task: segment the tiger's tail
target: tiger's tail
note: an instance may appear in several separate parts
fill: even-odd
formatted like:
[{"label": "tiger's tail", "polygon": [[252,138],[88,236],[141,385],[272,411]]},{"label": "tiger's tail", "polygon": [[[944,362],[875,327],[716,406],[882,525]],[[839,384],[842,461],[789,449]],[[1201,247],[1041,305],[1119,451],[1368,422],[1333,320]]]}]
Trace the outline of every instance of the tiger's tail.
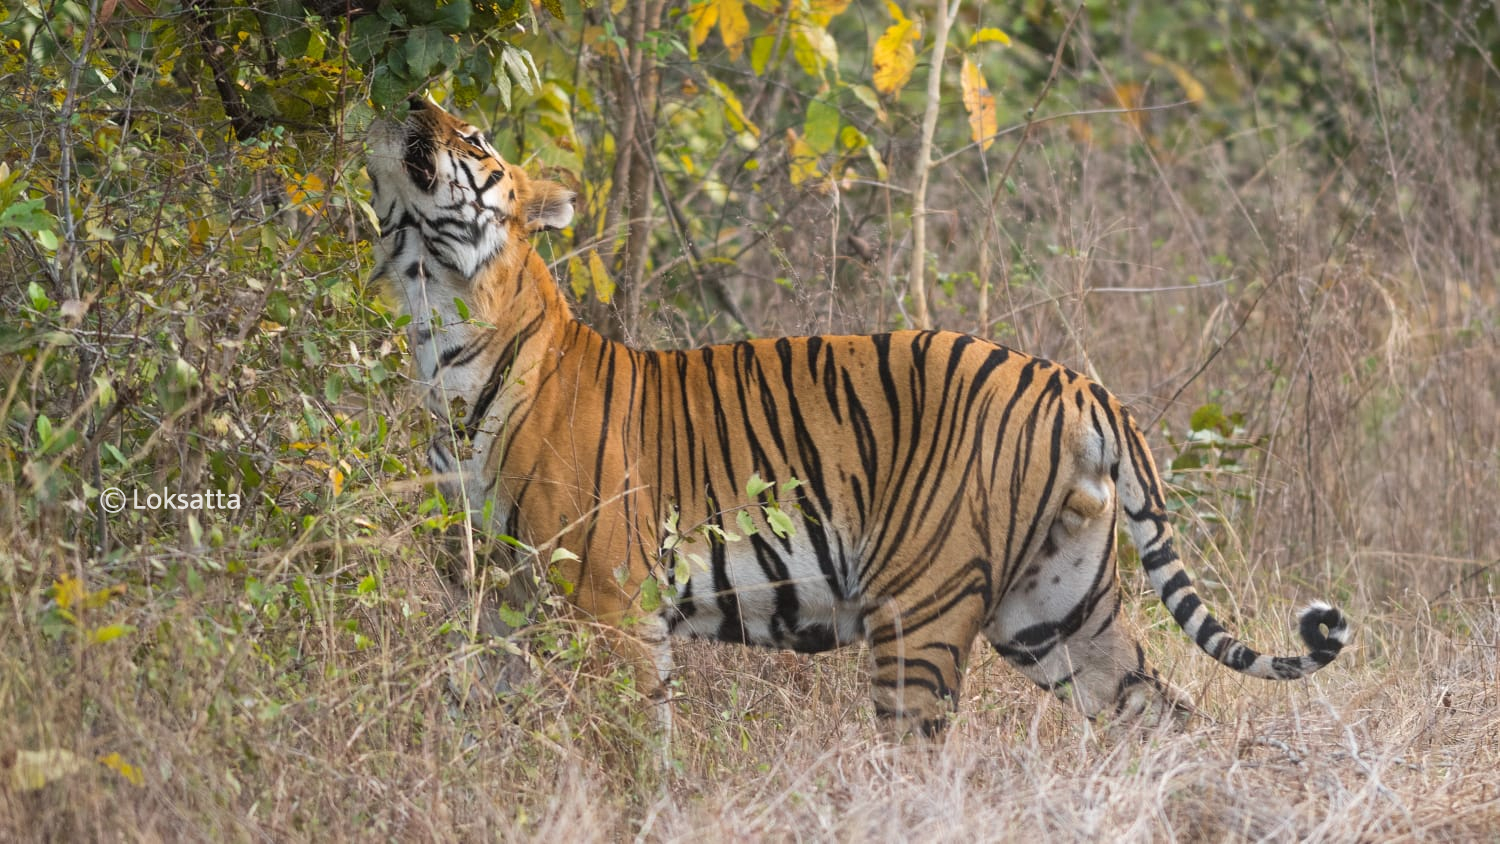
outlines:
[{"label": "tiger's tail", "polygon": [[1352,632],[1342,612],[1321,600],[1310,604],[1298,613],[1299,633],[1309,652],[1300,656],[1274,656],[1259,654],[1226,630],[1202,602],[1173,544],[1174,532],[1167,517],[1161,481],[1145,439],[1122,408],[1118,421],[1122,437],[1117,488],[1130,533],[1152,586],[1183,631],[1196,642],[1201,649],[1225,666],[1249,676],[1272,680],[1295,680],[1306,676],[1329,664],[1349,641]]}]

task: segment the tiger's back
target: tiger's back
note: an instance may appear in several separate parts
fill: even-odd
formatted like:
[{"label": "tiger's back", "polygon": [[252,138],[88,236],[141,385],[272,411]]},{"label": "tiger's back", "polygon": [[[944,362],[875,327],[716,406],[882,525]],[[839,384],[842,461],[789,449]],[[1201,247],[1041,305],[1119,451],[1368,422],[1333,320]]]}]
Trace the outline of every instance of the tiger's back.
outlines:
[{"label": "tiger's back", "polygon": [[[875,709],[898,730],[937,731],[957,697],[971,642],[980,634],[1028,677],[1092,715],[1174,712],[1182,702],[1150,669],[1121,614],[1115,550],[1117,514],[1122,512],[1153,585],[1184,630],[1221,663],[1253,676],[1291,680],[1330,662],[1349,635],[1339,612],[1319,604],[1302,613],[1303,657],[1262,657],[1228,634],[1201,603],[1174,548],[1159,478],[1144,439],[1120,404],[1099,385],[1061,366],[961,334],[926,332],[758,340],[686,351],[642,352],[606,340],[576,320],[526,235],[537,228],[562,227],[571,217],[571,193],[503,163],[479,133],[429,104],[419,104],[406,125],[373,132],[370,168],[382,224],[382,265],[415,315],[409,333],[428,404],[450,427],[429,456],[451,492],[492,529],[547,551],[579,608],[608,622],[634,622],[620,639],[644,690],[660,690],[670,667],[669,633],[812,651],[861,640],[869,645]],[[710,546],[703,568],[675,566],[662,549],[702,524],[732,532],[741,512],[761,512],[746,483],[756,477],[774,483],[798,480],[794,498],[777,502],[796,524],[789,535],[767,530]],[[477,321],[449,303],[473,300]],[[648,598],[665,588],[666,607]]]},{"label": "tiger's back", "polygon": [[[984,561],[984,570],[1003,571],[1037,544],[1034,525],[1017,530],[993,520],[993,513],[1034,513],[1029,521],[1054,519],[1056,506],[1043,492],[1051,433],[1039,441],[1008,440],[1007,429],[1033,430],[1066,385],[1084,382],[1061,367],[956,333],[904,332],[885,335],[785,338],[667,353],[645,353],[640,358],[640,441],[620,445],[636,449],[644,488],[654,490],[658,509],[680,508],[682,524],[713,523],[732,531],[750,478],[800,481],[795,500],[778,502],[795,515],[795,531],[785,538],[766,532],[713,547],[711,569],[677,587],[676,626],[697,635],[800,650],[820,650],[865,638],[857,617],[869,596],[909,600],[915,608],[941,591],[928,581],[949,557]],[[974,586],[983,605],[994,604],[998,582],[991,572]]]}]

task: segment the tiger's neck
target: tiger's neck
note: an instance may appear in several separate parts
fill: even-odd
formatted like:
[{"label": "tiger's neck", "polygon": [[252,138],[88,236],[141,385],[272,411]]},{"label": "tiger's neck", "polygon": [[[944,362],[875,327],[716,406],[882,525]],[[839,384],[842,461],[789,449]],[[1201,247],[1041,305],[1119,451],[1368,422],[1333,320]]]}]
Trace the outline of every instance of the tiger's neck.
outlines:
[{"label": "tiger's neck", "polygon": [[430,259],[411,262],[397,278],[411,322],[406,328],[425,407],[472,439],[482,430],[502,426],[527,382],[526,376],[560,348],[565,329],[574,321],[570,309],[541,257],[523,240],[517,239],[516,247],[497,257],[472,284]]}]

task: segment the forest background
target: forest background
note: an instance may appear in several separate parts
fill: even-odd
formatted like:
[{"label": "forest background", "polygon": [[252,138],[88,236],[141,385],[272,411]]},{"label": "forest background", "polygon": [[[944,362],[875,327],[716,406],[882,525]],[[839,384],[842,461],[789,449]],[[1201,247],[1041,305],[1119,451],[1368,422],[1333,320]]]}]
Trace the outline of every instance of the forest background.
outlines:
[{"label": "forest background", "polygon": [[[1500,425],[1500,26],[1493,1],[1104,3],[786,0],[202,2],[48,0],[5,4],[0,15],[0,835],[3,839],[688,838],[1217,838],[1370,840],[1488,837],[1500,824]],[[666,763],[627,681],[589,627],[528,606],[545,620],[504,641],[476,636],[473,607],[438,582],[454,518],[422,479],[430,422],[409,397],[401,320],[370,275],[374,231],[361,139],[372,117],[423,92],[490,132],[508,159],[580,188],[578,219],[539,244],[590,325],[641,346],[680,347],[747,337],[936,326],[974,332],[1098,377],[1135,409],[1168,476],[1183,547],[1209,603],[1262,650],[1295,651],[1289,618],[1306,599],[1329,598],[1354,619],[1356,645],[1310,682],[1280,686],[1235,678],[1197,653],[1150,594],[1129,552],[1122,575],[1152,658],[1209,716],[1183,734],[1113,743],[980,650],[943,751],[915,754],[879,741],[856,650],[805,658],[713,645],[679,647],[677,730]],[[454,679],[477,661],[519,653],[531,670],[505,701],[456,703]],[[104,511],[102,492],[235,493],[239,509]]]}]

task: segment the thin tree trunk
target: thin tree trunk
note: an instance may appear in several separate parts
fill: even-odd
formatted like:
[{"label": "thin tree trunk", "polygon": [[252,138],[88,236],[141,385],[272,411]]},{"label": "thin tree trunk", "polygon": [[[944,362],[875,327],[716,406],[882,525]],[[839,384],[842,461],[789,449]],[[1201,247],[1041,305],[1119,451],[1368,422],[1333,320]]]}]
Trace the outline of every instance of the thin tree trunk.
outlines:
[{"label": "thin tree trunk", "polygon": [[913,232],[909,284],[909,294],[913,302],[913,317],[918,328],[930,329],[931,325],[927,299],[925,265],[926,233],[926,194],[931,166],[931,152],[941,97],[941,81],[943,61],[952,18],[959,8],[960,0],[954,0],[951,9],[944,0],[938,0],[935,38],[928,79],[926,108],[923,119],[921,138],[916,159],[916,178],[913,190]]},{"label": "thin tree trunk", "polygon": [[619,301],[617,316],[619,334],[628,339],[636,336],[639,331],[644,281],[652,224],[652,209],[654,156],[650,135],[655,116],[659,75],[654,58],[645,46],[647,33],[659,28],[666,0],[628,4],[626,11],[628,34],[616,76],[615,97],[619,110],[611,188],[604,219],[603,235],[614,244],[611,264],[615,272]]}]

